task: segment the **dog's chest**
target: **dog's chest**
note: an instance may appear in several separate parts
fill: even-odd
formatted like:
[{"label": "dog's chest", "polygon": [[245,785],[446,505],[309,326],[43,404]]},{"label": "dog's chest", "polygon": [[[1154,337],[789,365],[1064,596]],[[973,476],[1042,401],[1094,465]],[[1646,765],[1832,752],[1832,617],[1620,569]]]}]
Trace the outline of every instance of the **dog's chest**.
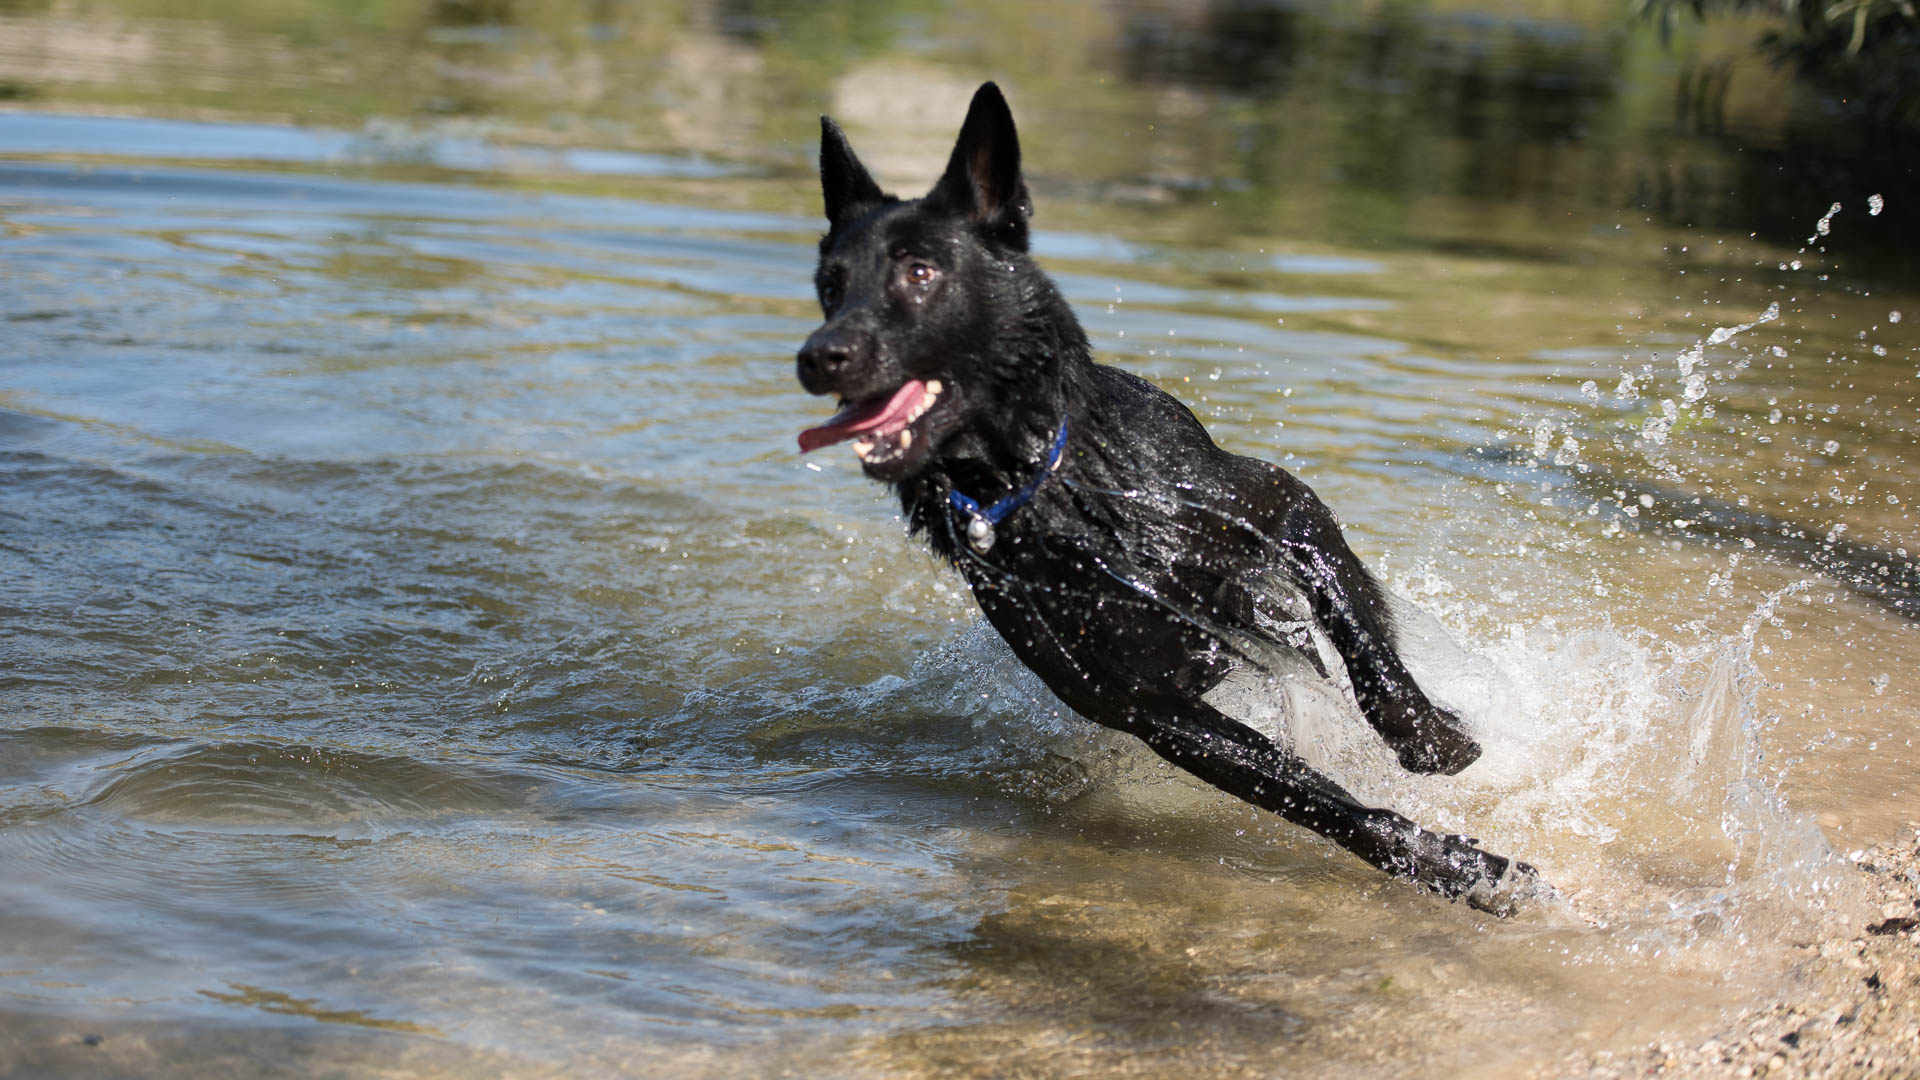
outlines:
[{"label": "dog's chest", "polygon": [[1209,650],[1212,615],[1206,598],[1170,566],[1144,567],[1086,536],[1037,535],[1027,528],[1006,532],[986,556],[962,555],[959,565],[987,619],[1021,658],[1065,698],[1071,689],[1131,690],[1168,681],[1197,653]]}]

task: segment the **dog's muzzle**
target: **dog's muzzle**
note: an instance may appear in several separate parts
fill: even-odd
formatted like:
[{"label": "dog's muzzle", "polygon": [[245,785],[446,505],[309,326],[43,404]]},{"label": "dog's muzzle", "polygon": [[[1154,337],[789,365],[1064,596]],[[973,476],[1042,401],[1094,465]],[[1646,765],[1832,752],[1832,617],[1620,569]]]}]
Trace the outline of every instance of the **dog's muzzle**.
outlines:
[{"label": "dog's muzzle", "polygon": [[873,336],[867,332],[841,322],[830,322],[814,332],[803,345],[797,356],[797,376],[805,391],[816,395],[834,393],[849,397],[848,384],[860,378],[870,367],[873,354]]}]

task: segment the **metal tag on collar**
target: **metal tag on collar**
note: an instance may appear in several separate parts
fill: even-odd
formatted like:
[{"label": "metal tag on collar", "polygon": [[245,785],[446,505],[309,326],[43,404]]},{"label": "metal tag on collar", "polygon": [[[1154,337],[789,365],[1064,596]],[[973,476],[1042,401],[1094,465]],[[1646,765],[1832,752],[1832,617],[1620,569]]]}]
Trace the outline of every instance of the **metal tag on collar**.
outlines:
[{"label": "metal tag on collar", "polygon": [[967,518],[965,529],[969,545],[978,554],[984,555],[996,543],[995,525],[1030,500],[1043,482],[1059,466],[1068,436],[1068,422],[1064,415],[1044,465],[1023,487],[1007,494],[988,507],[982,508],[977,502],[956,490],[948,489],[947,500],[950,507]]},{"label": "metal tag on collar", "polygon": [[990,550],[996,539],[994,527],[984,516],[976,515],[971,518],[966,527],[966,533],[971,547],[979,554],[984,554]]}]

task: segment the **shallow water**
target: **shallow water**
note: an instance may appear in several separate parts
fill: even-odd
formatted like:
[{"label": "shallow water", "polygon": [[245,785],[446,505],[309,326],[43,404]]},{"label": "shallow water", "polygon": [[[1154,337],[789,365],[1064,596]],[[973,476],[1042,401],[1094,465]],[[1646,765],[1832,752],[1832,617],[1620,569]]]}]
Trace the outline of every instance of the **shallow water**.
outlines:
[{"label": "shallow water", "polygon": [[[822,1075],[1519,1074],[1577,1054],[1686,1036],[1789,978],[1803,946],[1855,915],[1844,852],[1907,827],[1914,784],[1914,340],[1920,302],[1897,269],[1848,272],[1852,238],[1908,227],[1896,193],[1877,215],[1851,195],[1817,251],[1574,200],[1521,225],[1456,199],[1393,233],[1293,230],[1233,212],[1234,188],[1138,204],[1102,162],[1036,168],[1043,258],[1079,308],[1098,349],[1192,402],[1224,445],[1286,463],[1315,485],[1408,608],[1422,678],[1471,717],[1489,754],[1459,779],[1406,778],[1338,706],[1297,712],[1315,755],[1361,793],[1535,863],[1568,897],[1502,923],[1380,877],[1315,839],[1199,786],[1064,712],[977,623],[958,582],[903,539],[892,509],[842,452],[797,459],[792,436],[822,414],[791,382],[791,351],[811,328],[812,186],[764,140],[524,147],[483,131],[416,129],[404,162],[354,148],[393,134],[63,114],[64,90],[0,127],[0,1047],[0,1073],[75,1075],[548,1074]],[[832,107],[880,118],[854,138],[887,161],[889,64],[919,63],[898,43],[846,74]],[[930,175],[960,110],[928,106],[890,175]],[[1068,125],[1009,83],[1030,142]],[[694,25],[679,48],[780,59]],[[1825,204],[1771,233],[1813,232]],[[1270,210],[1306,193],[1255,185]]]}]

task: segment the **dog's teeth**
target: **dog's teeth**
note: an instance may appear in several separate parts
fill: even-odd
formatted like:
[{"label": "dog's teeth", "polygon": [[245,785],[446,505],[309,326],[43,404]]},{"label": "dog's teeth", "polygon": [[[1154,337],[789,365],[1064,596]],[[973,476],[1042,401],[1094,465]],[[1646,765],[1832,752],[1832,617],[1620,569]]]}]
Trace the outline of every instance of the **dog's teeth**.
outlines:
[{"label": "dog's teeth", "polygon": [[900,449],[905,450],[911,446],[913,436],[911,430],[904,429],[900,432],[899,443]]},{"label": "dog's teeth", "polygon": [[925,384],[926,390],[930,400],[932,396],[936,396],[944,390],[943,383],[939,380],[928,380]]},{"label": "dog's teeth", "polygon": [[864,461],[869,457],[875,446],[871,439],[855,439],[852,445],[857,457]]}]

